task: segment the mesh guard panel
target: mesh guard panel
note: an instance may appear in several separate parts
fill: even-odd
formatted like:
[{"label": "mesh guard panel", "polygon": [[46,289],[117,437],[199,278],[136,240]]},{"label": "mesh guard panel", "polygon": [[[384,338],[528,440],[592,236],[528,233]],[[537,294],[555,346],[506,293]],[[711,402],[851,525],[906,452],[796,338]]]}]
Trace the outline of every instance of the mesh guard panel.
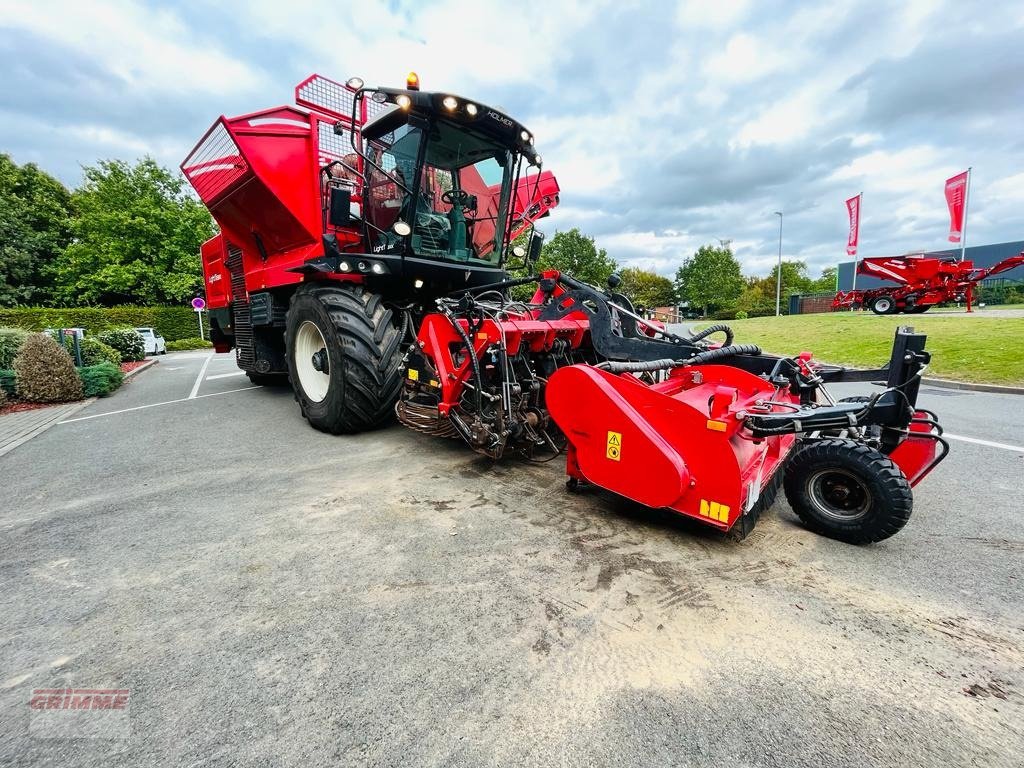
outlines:
[{"label": "mesh guard panel", "polygon": [[313,75],[296,88],[295,98],[296,103],[318,111],[325,111],[335,116],[343,118],[347,121],[351,120],[353,104],[353,92],[343,85],[320,75]]},{"label": "mesh guard panel", "polygon": [[244,176],[248,169],[248,165],[242,156],[239,147],[228,132],[222,121],[218,121],[206,137],[186,159],[182,165],[182,170],[204,203],[208,204],[227,188]]}]

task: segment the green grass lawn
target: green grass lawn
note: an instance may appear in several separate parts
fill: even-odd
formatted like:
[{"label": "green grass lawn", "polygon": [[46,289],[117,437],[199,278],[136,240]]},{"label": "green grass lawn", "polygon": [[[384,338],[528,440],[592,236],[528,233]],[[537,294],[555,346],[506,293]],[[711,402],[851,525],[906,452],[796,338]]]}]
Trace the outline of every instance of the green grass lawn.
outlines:
[{"label": "green grass lawn", "polygon": [[[967,317],[960,315],[877,316],[870,313],[825,313],[809,315],[757,318],[726,322],[734,329],[737,343],[756,343],[768,352],[792,356],[806,350],[823,362],[861,367],[879,367],[888,360],[896,327],[904,324],[928,335],[927,349],[932,353],[933,359],[926,375],[965,381],[1024,386],[1024,318],[1004,317]],[[702,322],[694,327],[704,327],[711,323]]]}]

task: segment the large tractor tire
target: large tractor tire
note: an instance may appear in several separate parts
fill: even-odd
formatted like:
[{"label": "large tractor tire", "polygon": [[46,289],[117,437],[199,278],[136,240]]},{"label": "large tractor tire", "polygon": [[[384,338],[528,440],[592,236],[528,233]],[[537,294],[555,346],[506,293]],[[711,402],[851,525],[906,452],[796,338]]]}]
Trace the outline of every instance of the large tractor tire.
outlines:
[{"label": "large tractor tire", "polygon": [[352,433],[378,427],[391,418],[401,384],[399,375],[401,331],[394,323],[392,311],[383,305],[381,297],[358,285],[328,285],[312,283],[303,286],[293,295],[286,319],[286,355],[290,379],[303,415],[315,429],[334,434]]},{"label": "large tractor tire", "polygon": [[887,315],[897,312],[896,301],[890,296],[884,295],[874,298],[870,304],[870,308],[872,312],[878,315]]},{"label": "large tractor tire", "polygon": [[787,499],[793,509],[809,529],[827,537],[853,544],[864,544],[880,541],[893,535],[904,527],[911,515],[913,503],[911,487],[905,476],[890,458],[868,446],[844,439],[825,439],[807,443],[790,458],[785,470],[784,488]]}]

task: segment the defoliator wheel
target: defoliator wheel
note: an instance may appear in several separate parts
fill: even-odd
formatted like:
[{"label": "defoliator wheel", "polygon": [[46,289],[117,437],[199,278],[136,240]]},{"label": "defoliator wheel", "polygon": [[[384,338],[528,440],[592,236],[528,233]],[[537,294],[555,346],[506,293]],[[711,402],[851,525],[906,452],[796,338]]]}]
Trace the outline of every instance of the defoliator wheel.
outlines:
[{"label": "defoliator wheel", "polygon": [[892,536],[905,526],[912,512],[913,500],[910,485],[903,473],[889,457],[866,445],[843,439],[824,439],[807,443],[792,455],[785,470],[784,488],[789,504],[808,528],[827,537],[854,544],[877,542]]},{"label": "defoliator wheel", "polygon": [[354,284],[308,283],[299,288],[293,296],[286,318],[285,347],[290,380],[303,415],[315,429],[335,434],[350,433],[375,428],[391,418],[401,384],[399,370],[402,356],[400,345],[403,331],[394,324],[392,311],[383,305],[381,296]]}]

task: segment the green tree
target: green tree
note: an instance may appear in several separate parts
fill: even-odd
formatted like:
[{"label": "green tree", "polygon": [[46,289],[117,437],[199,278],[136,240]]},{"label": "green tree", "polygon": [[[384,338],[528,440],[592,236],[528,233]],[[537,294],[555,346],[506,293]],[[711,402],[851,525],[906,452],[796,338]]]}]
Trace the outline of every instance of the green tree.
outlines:
[{"label": "green tree", "polygon": [[821,277],[811,283],[810,292],[832,292],[836,290],[837,282],[837,267],[827,267],[822,270]]},{"label": "green tree", "polygon": [[576,227],[566,232],[558,232],[543,246],[537,266],[539,270],[556,269],[578,280],[601,288],[617,266],[615,261],[607,255],[606,249],[597,249],[593,238],[582,234]]},{"label": "green tree", "polygon": [[744,282],[739,265],[730,248],[705,245],[700,247],[692,257],[686,259],[676,274],[676,295],[691,306],[701,308],[706,315],[710,310],[732,305],[744,290]]},{"label": "green tree", "polygon": [[747,312],[749,316],[774,315],[775,309],[775,302],[776,286],[774,277],[747,277],[745,281],[745,286],[736,303],[738,309]]},{"label": "green tree", "polygon": [[623,269],[619,274],[623,280],[617,290],[629,298],[637,307],[650,308],[674,305],[675,299],[675,290],[671,280],[652,271],[633,267]]},{"label": "green tree", "polygon": [[184,179],[159,166],[152,158],[146,157],[133,165],[120,161],[103,161],[98,166],[84,168],[84,184],[73,193],[72,243],[67,247],[54,268],[57,298],[67,305],[165,304],[182,302],[203,287],[199,252],[200,244],[214,233],[213,221],[206,209],[186,188]]},{"label": "green tree", "polygon": [[31,163],[19,167],[7,154],[0,154],[0,306],[48,303],[52,297],[52,279],[48,270],[69,241],[70,193],[60,182]]},{"label": "green tree", "polygon": [[[781,284],[781,297],[784,301],[792,293],[807,293],[814,292],[814,281],[808,276],[806,262],[798,260],[784,260],[781,264],[782,279]],[[774,286],[779,269],[777,264],[772,270],[769,277]]]}]

